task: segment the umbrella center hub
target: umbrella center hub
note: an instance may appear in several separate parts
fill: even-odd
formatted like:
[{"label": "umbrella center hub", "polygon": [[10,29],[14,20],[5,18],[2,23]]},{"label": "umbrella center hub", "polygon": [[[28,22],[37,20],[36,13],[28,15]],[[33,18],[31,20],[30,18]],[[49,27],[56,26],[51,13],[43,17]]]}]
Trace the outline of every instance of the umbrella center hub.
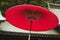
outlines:
[{"label": "umbrella center hub", "polygon": [[24,16],[31,20],[36,20],[40,18],[41,18],[41,13],[36,11],[28,10],[24,12]]}]

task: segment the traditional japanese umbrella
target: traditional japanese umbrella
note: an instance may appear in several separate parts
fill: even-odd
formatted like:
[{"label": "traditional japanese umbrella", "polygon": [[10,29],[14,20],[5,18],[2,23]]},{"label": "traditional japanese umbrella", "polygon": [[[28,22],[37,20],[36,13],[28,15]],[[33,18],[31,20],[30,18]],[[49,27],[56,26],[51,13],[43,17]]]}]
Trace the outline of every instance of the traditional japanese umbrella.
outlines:
[{"label": "traditional japanese umbrella", "polygon": [[[37,32],[41,31],[45,31],[53,29],[57,26],[59,21],[58,20],[57,16],[53,13],[47,9],[40,6],[32,5],[26,4],[22,4],[24,5],[17,5],[10,8],[5,12],[5,16],[8,22],[15,26],[15,27],[19,28],[30,31],[29,35],[30,33],[31,35],[31,31],[37,31]],[[30,34],[29,36],[29,40],[30,40]]]}]

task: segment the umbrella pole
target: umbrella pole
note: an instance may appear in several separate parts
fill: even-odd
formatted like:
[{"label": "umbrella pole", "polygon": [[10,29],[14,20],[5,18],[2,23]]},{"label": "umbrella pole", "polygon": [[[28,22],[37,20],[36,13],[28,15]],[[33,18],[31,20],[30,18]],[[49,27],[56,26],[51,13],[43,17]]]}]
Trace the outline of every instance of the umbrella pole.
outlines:
[{"label": "umbrella pole", "polygon": [[31,34],[32,28],[32,19],[30,22],[30,31],[28,36],[28,40],[32,39],[31,38]]}]

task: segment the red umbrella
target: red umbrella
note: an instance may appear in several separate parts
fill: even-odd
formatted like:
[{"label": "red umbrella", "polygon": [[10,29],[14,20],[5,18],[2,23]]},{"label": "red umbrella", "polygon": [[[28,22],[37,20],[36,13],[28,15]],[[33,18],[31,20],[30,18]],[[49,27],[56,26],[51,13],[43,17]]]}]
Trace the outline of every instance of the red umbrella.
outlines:
[{"label": "red umbrella", "polygon": [[58,20],[57,16],[47,9],[39,6],[31,5],[16,5],[18,6],[14,6],[10,8],[5,12],[5,16],[8,22],[15,26],[16,27],[26,30],[30,30],[30,20],[34,21],[32,23],[32,31],[43,31],[50,30],[56,27],[57,26],[59,21]]}]

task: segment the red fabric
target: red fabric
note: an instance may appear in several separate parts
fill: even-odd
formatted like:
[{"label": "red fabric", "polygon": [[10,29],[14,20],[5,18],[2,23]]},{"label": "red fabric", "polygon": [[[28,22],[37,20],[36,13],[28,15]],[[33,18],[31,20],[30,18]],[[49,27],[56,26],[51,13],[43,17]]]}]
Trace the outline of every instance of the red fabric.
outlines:
[{"label": "red fabric", "polygon": [[26,30],[30,30],[30,20],[28,20],[24,15],[23,17],[23,12],[26,10],[39,11],[41,13],[42,17],[40,19],[33,21],[32,26],[32,31],[43,31],[50,30],[56,27],[57,26],[59,21],[58,20],[57,16],[55,15],[47,9],[44,8],[39,6],[31,5],[18,5],[13,7],[12,7],[7,10],[5,14],[5,16],[8,22],[15,26],[16,27]]}]

